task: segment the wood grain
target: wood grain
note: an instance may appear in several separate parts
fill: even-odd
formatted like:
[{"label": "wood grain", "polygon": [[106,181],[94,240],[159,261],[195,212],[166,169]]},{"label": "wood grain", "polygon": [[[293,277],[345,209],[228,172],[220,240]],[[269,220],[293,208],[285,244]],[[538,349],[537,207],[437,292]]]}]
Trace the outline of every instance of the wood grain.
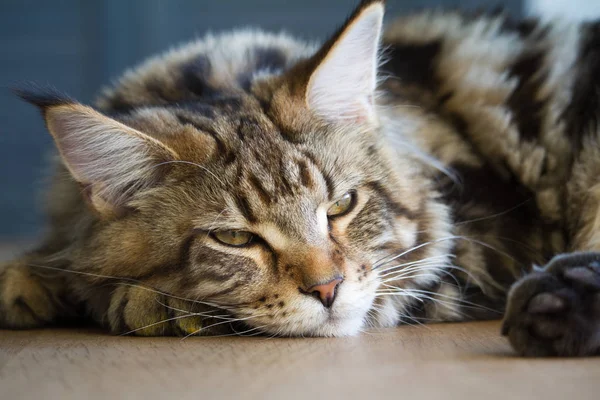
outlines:
[{"label": "wood grain", "polygon": [[116,398],[139,399],[192,399],[223,398],[258,399],[333,399],[337,398],[450,399],[598,399],[600,391],[600,358],[576,359],[523,359],[514,357],[506,341],[500,335],[498,322],[482,322],[408,327],[368,332],[356,337],[342,338],[269,339],[257,337],[191,338],[154,338],[112,337],[96,331],[68,330],[0,331],[0,399],[95,399]]}]

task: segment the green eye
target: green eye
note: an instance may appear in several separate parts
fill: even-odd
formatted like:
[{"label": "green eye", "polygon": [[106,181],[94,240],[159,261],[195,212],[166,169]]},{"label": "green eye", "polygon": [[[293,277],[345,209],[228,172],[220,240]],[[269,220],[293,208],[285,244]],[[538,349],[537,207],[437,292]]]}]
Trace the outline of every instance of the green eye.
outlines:
[{"label": "green eye", "polygon": [[340,216],[345,214],[349,212],[353,206],[355,202],[355,196],[354,192],[347,192],[330,207],[327,212],[327,215],[331,217]]},{"label": "green eye", "polygon": [[232,230],[230,231],[219,231],[213,232],[213,237],[217,239],[220,242],[227,245],[238,247],[242,247],[249,244],[252,240],[254,236],[252,233],[245,231],[238,231]]}]

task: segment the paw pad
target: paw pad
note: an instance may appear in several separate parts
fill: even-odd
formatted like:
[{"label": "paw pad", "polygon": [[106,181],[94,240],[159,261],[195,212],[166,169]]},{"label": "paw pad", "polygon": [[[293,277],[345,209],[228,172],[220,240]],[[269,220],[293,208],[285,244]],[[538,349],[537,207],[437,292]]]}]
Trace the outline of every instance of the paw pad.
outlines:
[{"label": "paw pad", "polygon": [[555,294],[551,293],[542,293],[533,297],[529,302],[527,309],[529,313],[536,314],[558,313],[563,311],[567,308],[567,304],[565,300]]}]

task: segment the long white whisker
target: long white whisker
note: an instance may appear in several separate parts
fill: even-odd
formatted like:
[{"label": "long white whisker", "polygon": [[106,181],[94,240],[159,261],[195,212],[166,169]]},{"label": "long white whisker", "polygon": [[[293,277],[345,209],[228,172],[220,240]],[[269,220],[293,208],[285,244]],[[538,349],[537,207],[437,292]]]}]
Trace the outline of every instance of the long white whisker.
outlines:
[{"label": "long white whisker", "polygon": [[392,275],[406,273],[410,273],[414,271],[425,270],[433,270],[440,269],[444,268],[447,264],[442,264],[438,262],[425,262],[423,263],[414,264],[408,267],[404,268],[399,266],[395,266],[395,268],[390,268],[385,270],[385,273],[378,275],[382,279]]},{"label": "long white whisker", "polygon": [[436,277],[438,276],[430,272],[414,272],[412,273],[404,276],[396,277],[396,276],[380,281],[383,283],[395,282],[398,283],[407,280],[411,279],[415,279],[425,277]]},{"label": "long white whisker", "polygon": [[[411,297],[417,299],[422,302],[426,299],[426,300],[430,300],[435,303],[438,303],[447,307],[451,308],[457,305],[457,304],[447,301],[434,298],[423,294],[418,294],[420,295],[415,294],[399,292],[385,292],[383,293],[377,292],[377,296],[390,296]],[[467,315],[458,309],[453,309],[453,311],[463,316]],[[467,308],[476,308],[478,307],[461,306]]]},{"label": "long white whisker", "polygon": [[417,272],[429,272],[433,274],[433,272],[443,274],[449,277],[454,279],[458,286],[459,285],[456,276],[451,273],[448,269],[453,269],[451,264],[423,264],[413,268],[407,269],[403,269],[395,271],[390,272],[380,276],[384,281],[392,279],[399,279],[414,273]]},{"label": "long white whisker", "polygon": [[[453,280],[457,287],[460,289],[461,287],[459,280],[456,276],[445,269],[451,267],[447,265],[440,268],[422,268],[413,270],[406,274],[403,273],[406,271],[399,271],[399,275],[394,275],[380,281],[384,283],[391,282],[396,282],[404,280],[425,277],[438,276],[432,272],[444,275]],[[420,272],[425,272],[427,273],[420,274]]]},{"label": "long white whisker", "polygon": [[[378,296],[381,295],[404,296],[411,297],[419,296],[425,299],[448,306],[454,306],[459,305],[465,308],[478,309],[489,311],[500,314],[501,312],[466,300],[451,296],[445,295],[440,293],[414,289],[410,289],[390,290],[386,289],[386,290],[376,292]],[[453,301],[456,303],[435,298],[431,296],[439,296]]]},{"label": "long white whisker", "polygon": [[198,300],[194,300],[181,297],[173,295],[172,294],[160,291],[153,288],[143,286],[136,284],[132,284],[125,282],[118,282],[117,284],[124,286],[128,286],[137,288],[145,290],[153,293],[163,295],[175,299],[193,303],[198,304],[204,305],[216,308],[223,310],[228,311],[234,310],[235,309],[228,306],[218,305],[216,304]]},{"label": "long white whisker", "polygon": [[429,262],[447,262],[446,258],[449,258],[445,255],[441,255],[437,256],[429,257],[422,259],[394,265],[393,266],[389,266],[381,270],[378,270],[380,274],[381,274],[390,270],[405,267],[409,267],[414,265],[418,265],[422,263]]},{"label": "long white whisker", "polygon": [[191,315],[207,317],[207,318],[224,319],[234,320],[235,318],[228,315],[219,315],[207,314],[210,312],[215,312],[220,310],[212,310],[205,312],[193,312],[189,310],[185,310],[165,304],[158,300],[155,300],[157,303],[165,307],[165,308],[184,313],[187,313]]},{"label": "long white whisker", "polygon": [[469,305],[478,308],[484,309],[498,313],[500,313],[499,311],[491,308],[486,307],[476,303],[463,299],[437,292],[433,292],[424,290],[416,289],[407,289],[409,290],[416,293],[421,293],[428,294],[445,298],[456,301],[457,302]]},{"label": "long white whisker", "polygon": [[213,327],[227,323],[231,323],[236,322],[243,321],[256,318],[262,317],[268,315],[266,314],[259,314],[261,315],[257,315],[243,318],[239,318],[232,321],[223,321],[212,324],[208,326],[202,327],[195,331],[187,335],[180,340],[182,340],[186,339],[191,336],[197,335],[198,333],[204,329],[208,329]]},{"label": "long white whisker", "polygon": [[529,198],[514,206],[504,211],[484,217],[477,218],[469,220],[455,222],[454,225],[458,226],[461,225],[473,223],[486,220],[491,219],[505,215],[515,210],[524,205],[532,200],[532,198]]},{"label": "long white whisker", "polygon": [[[211,338],[215,338],[231,336],[245,336],[247,337],[259,335],[263,333],[263,332],[259,330],[267,326],[266,324],[258,327],[251,328],[247,330],[240,332],[235,331],[235,329],[231,328],[234,330],[234,333],[218,335],[210,336]],[[250,335],[245,335],[245,333],[251,332],[257,330],[259,331],[255,333]]]},{"label": "long white whisker", "polygon": [[459,239],[463,240],[480,245],[495,251],[500,254],[516,262],[518,261],[509,254],[503,251],[496,248],[488,243],[475,239],[464,236],[458,235],[437,239],[432,241],[422,243],[388,259],[384,258],[378,261],[374,264],[373,269],[376,269],[392,261],[418,249],[425,246],[437,243],[448,240]]},{"label": "long white whisker", "polygon": [[382,259],[386,261],[376,262],[372,269],[380,268],[381,266],[397,259],[403,256],[419,249],[425,246],[457,238],[456,236],[449,236],[451,237],[446,237],[422,243],[409,249],[404,251],[399,254],[394,256],[387,260]]},{"label": "long white whisker", "polygon": [[173,317],[166,319],[137,328],[121,334],[121,336],[125,336],[138,331],[141,330],[154,326],[168,322],[184,318],[188,318],[194,316],[194,314],[187,314],[189,315],[185,315]]},{"label": "long white whisker", "polygon": [[509,254],[496,248],[488,243],[475,239],[464,236],[458,236],[455,238],[478,244],[482,246],[490,249],[510,259],[516,263],[517,263],[518,260],[517,260]]},{"label": "long white whisker", "polygon": [[111,276],[86,272],[80,271],[76,271],[53,267],[33,264],[27,264],[28,266],[38,268],[53,270],[61,272],[85,276],[88,276],[118,281],[116,284],[138,288],[154,293],[162,295],[179,300],[205,305],[216,308],[227,310],[227,306],[219,305],[197,300],[194,300],[181,297],[146,286],[143,285],[141,281],[132,278]]}]

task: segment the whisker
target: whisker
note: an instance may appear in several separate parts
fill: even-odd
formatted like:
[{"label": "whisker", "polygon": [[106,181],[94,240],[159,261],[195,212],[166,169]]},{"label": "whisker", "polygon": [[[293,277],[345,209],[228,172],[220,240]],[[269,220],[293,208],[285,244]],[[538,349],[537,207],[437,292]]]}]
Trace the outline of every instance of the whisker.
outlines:
[{"label": "whisker", "polygon": [[[500,311],[487,307],[459,298],[440,293],[416,289],[401,289],[396,291],[392,290],[378,291],[376,295],[385,295],[404,296],[413,297],[418,295],[425,299],[445,305],[450,306],[454,306],[459,305],[465,308],[484,310],[500,314],[502,314]],[[454,301],[455,303],[431,297],[433,296],[437,296]]]},{"label": "whisker", "polygon": [[488,248],[510,259],[519,265],[518,260],[517,260],[509,254],[496,248],[488,243],[475,239],[464,236],[457,236],[456,238],[471,242],[471,243],[475,243],[487,248]]},{"label": "whisker", "polygon": [[410,275],[419,272],[429,272],[429,274],[418,275],[419,277],[432,275],[437,276],[437,274],[442,274],[453,280],[456,284],[457,288],[461,286],[457,276],[446,269],[456,269],[465,273],[469,277],[475,280],[475,277],[471,277],[471,273],[459,267],[456,267],[450,264],[438,265],[433,266],[429,265],[424,265],[414,268],[392,272],[382,276],[382,282],[386,282],[410,279],[416,276]]},{"label": "whisker", "polygon": [[416,300],[421,302],[425,301],[416,294],[411,293],[407,292],[402,292],[396,291],[387,290],[383,291],[375,291],[376,297],[383,296],[387,296],[392,295],[397,296],[414,298]]},{"label": "whisker", "polygon": [[[385,272],[391,271],[391,273],[407,271],[427,266],[432,266],[438,265],[441,267],[446,267],[456,269],[462,268],[449,263],[446,259],[446,256],[439,257],[442,261],[437,260],[432,257],[406,263],[389,266],[379,272],[379,276],[386,276]],[[464,269],[463,272],[468,273]]]},{"label": "whisker", "polygon": [[504,211],[500,212],[484,217],[477,218],[469,220],[454,222],[454,225],[459,225],[457,226],[473,223],[478,222],[503,216],[521,207],[532,200],[532,198],[529,198],[514,206]]},{"label": "whisker", "polygon": [[168,322],[184,318],[188,318],[194,316],[193,314],[187,314],[189,315],[185,315],[168,318],[157,322],[146,325],[142,327],[137,328],[124,333],[120,334],[120,336],[125,336],[138,331],[154,326]]},{"label": "whisker", "polygon": [[385,278],[391,275],[403,273],[408,273],[412,272],[416,270],[424,270],[428,269],[431,270],[442,269],[447,265],[437,262],[433,262],[429,261],[429,262],[416,263],[410,264],[406,268],[402,268],[402,265],[398,265],[394,266],[382,271],[382,272],[386,272],[378,276],[381,278]]},{"label": "whisker", "polygon": [[180,312],[185,313],[196,316],[201,316],[209,318],[222,319],[235,319],[235,318],[228,315],[216,315],[208,314],[208,312],[215,312],[220,310],[212,310],[205,312],[193,312],[189,310],[185,310],[170,306],[170,305],[165,304],[160,301],[156,299],[155,301],[159,304],[165,307],[165,308]]},{"label": "whisker", "polygon": [[479,304],[463,299],[437,292],[428,291],[419,289],[407,289],[416,292],[428,294],[429,294],[450,299],[456,301],[460,303],[465,304],[472,306],[476,308],[484,309],[488,311],[490,311],[501,314],[501,312],[497,310],[483,306]]},{"label": "whisker", "polygon": [[[263,333],[263,332],[259,330],[267,326],[266,324],[258,327],[251,328],[247,330],[240,332],[235,331],[232,326],[232,328],[234,331],[234,333],[218,335],[210,336],[211,338],[215,338],[233,336],[242,336],[249,337],[259,335]],[[245,332],[246,333],[257,330],[259,331],[255,333],[250,335],[245,335]]]},{"label": "whisker", "polygon": [[115,283],[118,284],[138,288],[175,299],[183,301],[201,304],[216,308],[224,309],[228,312],[227,307],[235,307],[241,304],[234,304],[226,306],[180,297],[148,286],[144,286],[141,281],[131,278],[105,275],[79,271],[70,270],[48,266],[32,264],[27,264],[27,266],[57,271],[67,273],[79,275],[119,281]]},{"label": "whisker", "polygon": [[439,278],[438,276],[431,273],[432,272],[426,273],[416,273],[400,277],[394,277],[386,279],[381,281],[384,285],[385,284],[392,282],[399,283],[399,282],[411,279],[423,278],[428,277],[432,277]]},{"label": "whisker", "polygon": [[266,314],[260,314],[262,315],[257,315],[243,318],[239,318],[232,321],[223,321],[212,324],[208,326],[202,327],[199,329],[187,335],[180,340],[184,340],[191,336],[197,335],[198,333],[204,329],[208,329],[213,327],[216,326],[228,323],[243,321],[256,318],[262,317],[268,315]]},{"label": "whisker", "polygon": [[125,282],[118,282],[117,284],[124,286],[128,286],[137,288],[145,290],[153,293],[162,295],[178,300],[204,305],[220,309],[227,311],[231,311],[235,308],[228,308],[229,306],[218,305],[216,304],[203,301],[190,299],[177,296],[149,287],[137,284],[133,284]]},{"label": "whisker", "polygon": [[[428,329],[433,329],[422,322],[418,320],[420,319],[411,316],[407,314],[403,314],[399,316],[401,317],[399,318],[405,319],[405,318],[410,320],[414,322],[420,326],[421,327]],[[415,326],[411,324],[409,324],[407,325],[413,326]]]},{"label": "whisker", "polygon": [[380,269],[380,274],[388,271],[394,269],[404,267],[410,267],[410,266],[426,262],[441,262],[437,260],[441,260],[446,261],[447,255],[437,255],[439,256],[434,256],[414,261],[412,261],[395,265],[391,266],[389,266],[381,270]]},{"label": "whisker", "polygon": [[425,242],[406,250],[397,255],[393,256],[389,259],[385,260],[386,256],[382,260],[375,263],[372,269],[380,268],[381,266],[397,259],[405,255],[415,251],[425,246],[457,238],[456,236],[449,236],[451,237],[446,237],[438,239],[431,241]]},{"label": "whisker", "polygon": [[[388,293],[378,293],[377,296],[393,296],[410,297],[415,298],[424,303],[424,299],[432,301],[435,304],[439,304],[445,306],[449,308],[454,312],[460,315],[464,318],[466,318],[469,316],[458,308],[454,308],[457,304],[447,301],[434,298],[433,297],[421,294],[418,296],[414,294],[413,295],[405,293],[396,293],[390,292]],[[465,308],[470,308],[477,309],[478,307],[465,306],[461,306]]]},{"label": "whisker", "polygon": [[458,235],[451,236],[442,238],[427,242],[422,243],[387,259],[387,261],[385,257],[375,263],[372,269],[374,270],[384,265],[416,250],[425,246],[437,243],[448,240],[458,239],[481,245],[482,246],[490,249],[510,259],[517,264],[521,264],[516,259],[509,254],[503,251],[496,248],[488,243],[479,240],[464,236]]}]

